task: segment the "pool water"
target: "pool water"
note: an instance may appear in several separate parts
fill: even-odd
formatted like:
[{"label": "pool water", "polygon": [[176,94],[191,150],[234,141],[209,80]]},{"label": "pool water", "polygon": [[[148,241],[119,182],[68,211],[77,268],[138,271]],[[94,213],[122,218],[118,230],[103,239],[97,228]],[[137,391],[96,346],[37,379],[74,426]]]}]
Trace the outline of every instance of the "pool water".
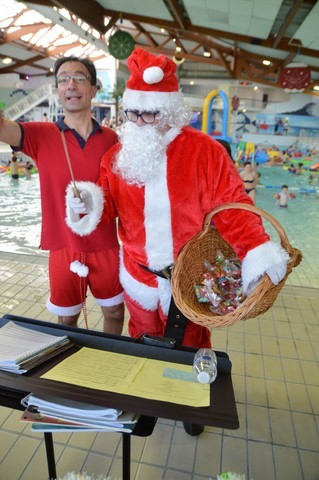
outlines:
[{"label": "pool water", "polygon": [[[257,170],[261,173],[260,184],[257,188],[256,206],[268,212],[277,219],[284,229],[292,246],[301,249],[304,258],[300,266],[294,270],[287,280],[288,284],[319,288],[319,263],[318,252],[319,230],[319,175],[314,176],[314,183],[309,185],[308,181],[309,173],[307,172],[299,176],[292,174],[281,167],[262,167]],[[0,174],[0,199],[1,203],[0,224],[0,251],[37,255],[46,254],[39,249],[41,220],[40,193],[38,175],[34,174],[30,180],[22,178],[15,182],[8,174]],[[281,208],[277,205],[273,195],[279,191],[282,184],[288,184],[290,191],[297,196],[290,201],[287,209]],[[263,224],[273,240],[278,241],[278,234],[266,220]]]},{"label": "pool water", "polygon": [[[305,170],[301,175],[297,175],[290,172],[285,168],[281,166],[265,166],[257,168],[257,171],[261,173],[260,182],[267,188],[279,189],[283,183],[284,184],[288,185],[292,193],[296,193],[299,191],[302,193],[319,194],[319,174],[308,171],[310,170]],[[312,176],[312,181],[310,178]]]},{"label": "pool water", "polygon": [[[303,260],[299,267],[294,269],[287,282],[296,285],[319,288],[319,265],[318,250],[319,228],[319,175],[314,175],[314,180],[312,184],[308,184],[309,172],[305,172],[301,175],[296,175],[289,172],[281,167],[275,167],[262,167],[257,170],[261,173],[260,180],[260,184],[257,188],[256,206],[266,211],[276,218],[284,229],[291,245],[301,250],[303,254]],[[284,184],[288,185],[289,189],[296,197],[290,200],[288,208],[280,208],[273,196],[280,191],[280,187]],[[272,239],[276,240],[280,237],[267,221],[264,224]]]},{"label": "pool water", "polygon": [[34,174],[28,181],[24,176],[15,181],[6,173],[0,174],[0,201],[1,205],[0,222],[0,251],[28,254],[43,254],[39,248],[40,240],[41,217],[40,194],[38,174]]}]

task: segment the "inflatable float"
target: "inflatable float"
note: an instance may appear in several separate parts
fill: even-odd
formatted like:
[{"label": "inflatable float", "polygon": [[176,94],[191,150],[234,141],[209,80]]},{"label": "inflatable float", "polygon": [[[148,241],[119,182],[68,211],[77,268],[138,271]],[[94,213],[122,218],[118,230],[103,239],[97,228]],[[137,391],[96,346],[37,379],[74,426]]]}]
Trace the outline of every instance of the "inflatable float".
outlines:
[{"label": "inflatable float", "polygon": [[310,171],[315,172],[319,172],[319,162],[315,164],[310,166],[309,169]]},{"label": "inflatable float", "polygon": [[[23,177],[26,176],[25,173],[25,164],[19,164],[18,173],[19,177]],[[0,166],[0,174],[5,173],[6,173],[9,175],[11,175],[11,170],[9,166]],[[30,171],[31,175],[32,174],[38,173],[38,171],[34,166]]]}]

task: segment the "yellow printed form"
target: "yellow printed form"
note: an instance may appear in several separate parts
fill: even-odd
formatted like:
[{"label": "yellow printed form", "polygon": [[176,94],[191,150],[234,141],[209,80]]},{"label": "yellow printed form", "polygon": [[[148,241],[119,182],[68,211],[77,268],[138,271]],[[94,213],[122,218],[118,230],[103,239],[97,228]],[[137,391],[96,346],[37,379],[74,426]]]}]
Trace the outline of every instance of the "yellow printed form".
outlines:
[{"label": "yellow printed form", "polygon": [[128,388],[147,359],[84,347],[77,352],[64,360],[41,377],[48,379],[81,386],[89,388],[118,393],[127,393]]},{"label": "yellow printed form", "polygon": [[47,379],[110,392],[130,395],[138,397],[197,407],[210,406],[210,386],[197,383],[193,380],[191,366],[115,353],[82,347],[79,351],[65,359],[41,377]]},{"label": "yellow printed form", "polygon": [[143,367],[137,375],[129,390],[130,395],[150,399],[197,407],[204,407],[210,405],[210,385],[203,385],[194,381],[192,373],[192,367],[188,365],[179,364],[149,359],[147,359]]}]

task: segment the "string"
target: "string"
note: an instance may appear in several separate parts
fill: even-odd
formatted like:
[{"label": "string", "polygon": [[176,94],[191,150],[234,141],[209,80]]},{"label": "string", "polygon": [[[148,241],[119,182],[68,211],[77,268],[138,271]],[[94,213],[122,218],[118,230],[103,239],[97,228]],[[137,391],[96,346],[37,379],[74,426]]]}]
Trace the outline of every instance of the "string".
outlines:
[{"label": "string", "polygon": [[76,197],[80,198],[80,193],[77,188],[75,182],[74,176],[69,154],[66,143],[64,133],[61,129],[61,136],[64,149],[68,165],[71,177],[73,184],[73,192],[75,196]]},{"label": "string", "polygon": [[[75,182],[73,171],[69,154],[63,130],[61,132],[61,136],[64,149],[69,169],[71,177],[73,184],[73,192],[76,197],[80,198],[80,193],[77,188]],[[85,281],[84,277],[80,277],[80,295],[83,306],[82,308],[85,322],[86,329],[88,330],[88,324],[87,311],[86,298]],[[80,262],[85,266],[86,257],[85,253],[80,253]]]},{"label": "string", "polygon": [[[85,324],[87,330],[88,330],[88,326],[87,307],[86,301],[85,284],[85,277],[80,277],[80,292],[81,300],[83,307],[82,307]],[[80,258],[80,262],[84,265],[85,265],[86,257],[85,253],[82,253],[81,251]]]}]

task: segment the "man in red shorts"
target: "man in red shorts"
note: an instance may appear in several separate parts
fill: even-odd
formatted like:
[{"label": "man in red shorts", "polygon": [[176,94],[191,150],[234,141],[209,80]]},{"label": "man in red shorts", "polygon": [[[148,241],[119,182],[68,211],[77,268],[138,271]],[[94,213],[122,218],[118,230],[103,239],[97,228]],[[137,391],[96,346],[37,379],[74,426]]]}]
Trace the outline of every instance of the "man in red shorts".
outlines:
[{"label": "man in red shorts", "polygon": [[[55,122],[35,122],[17,123],[0,117],[0,140],[11,145],[14,150],[21,151],[33,159],[38,169],[41,189],[42,223],[41,248],[50,251],[49,262],[50,297],[47,302],[47,307],[50,312],[58,315],[59,323],[77,327],[77,321],[85,301],[88,286],[97,302],[101,307],[104,318],[104,331],[117,334],[122,332],[124,316],[123,294],[118,272],[119,250],[115,220],[100,224],[97,229],[85,237],[80,237],[71,232],[65,221],[65,190],[73,175],[76,183],[83,186],[98,180],[102,155],[118,141],[114,131],[100,126],[91,116],[91,101],[97,92],[96,79],[96,70],[91,60],[74,57],[64,57],[57,60],[55,67],[57,93],[64,110],[64,117]],[[70,162],[68,162],[64,144],[64,139]]]}]

